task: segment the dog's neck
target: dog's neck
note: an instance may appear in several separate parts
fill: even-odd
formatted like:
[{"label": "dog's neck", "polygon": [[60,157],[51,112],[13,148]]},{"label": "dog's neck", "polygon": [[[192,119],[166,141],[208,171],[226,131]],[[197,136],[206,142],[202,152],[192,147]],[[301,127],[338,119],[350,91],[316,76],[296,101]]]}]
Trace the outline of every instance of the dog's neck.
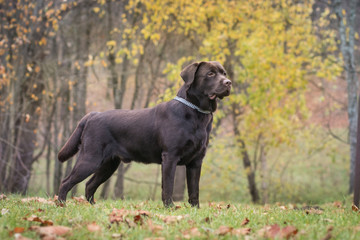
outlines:
[{"label": "dog's neck", "polygon": [[184,85],[179,91],[177,95],[177,96],[185,99],[195,105],[199,107],[200,109],[205,110],[212,112],[216,111],[217,106],[216,99],[212,100],[207,97],[209,96],[205,96],[202,94],[196,94],[195,90],[190,87],[191,88],[188,88]]}]

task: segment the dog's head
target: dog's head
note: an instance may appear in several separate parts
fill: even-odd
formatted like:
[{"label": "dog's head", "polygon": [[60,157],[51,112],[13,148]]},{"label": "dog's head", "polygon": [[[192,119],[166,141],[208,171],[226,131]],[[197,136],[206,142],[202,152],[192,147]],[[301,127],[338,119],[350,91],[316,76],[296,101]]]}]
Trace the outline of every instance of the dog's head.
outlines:
[{"label": "dog's head", "polygon": [[186,92],[186,98],[201,108],[206,110],[215,111],[217,106],[216,102],[216,98],[222,99],[226,96],[229,96],[231,88],[231,81],[227,77],[226,72],[223,66],[219,62],[211,61],[207,62],[194,63],[184,68],[180,75],[185,83],[182,89]]}]

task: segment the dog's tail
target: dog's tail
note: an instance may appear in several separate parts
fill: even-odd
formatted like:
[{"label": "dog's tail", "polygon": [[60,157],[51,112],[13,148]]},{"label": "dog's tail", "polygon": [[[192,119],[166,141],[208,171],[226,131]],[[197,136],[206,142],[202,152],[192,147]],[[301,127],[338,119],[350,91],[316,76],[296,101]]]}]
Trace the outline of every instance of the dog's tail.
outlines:
[{"label": "dog's tail", "polygon": [[83,117],[79,122],[76,128],[70,137],[62,148],[58,154],[58,159],[60,162],[64,162],[68,159],[75,155],[78,151],[79,150],[79,146],[81,143],[81,138],[83,130],[89,118],[95,114],[97,113],[95,112],[91,112]]}]

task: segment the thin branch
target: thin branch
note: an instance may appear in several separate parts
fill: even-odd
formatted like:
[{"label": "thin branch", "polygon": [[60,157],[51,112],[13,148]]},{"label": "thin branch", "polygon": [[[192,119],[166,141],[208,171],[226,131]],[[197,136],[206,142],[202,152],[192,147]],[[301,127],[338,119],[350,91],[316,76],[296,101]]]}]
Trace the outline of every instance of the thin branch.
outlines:
[{"label": "thin branch", "polygon": [[148,181],[140,181],[132,178],[126,177],[123,178],[126,180],[140,184],[152,184],[161,185],[160,183]]}]

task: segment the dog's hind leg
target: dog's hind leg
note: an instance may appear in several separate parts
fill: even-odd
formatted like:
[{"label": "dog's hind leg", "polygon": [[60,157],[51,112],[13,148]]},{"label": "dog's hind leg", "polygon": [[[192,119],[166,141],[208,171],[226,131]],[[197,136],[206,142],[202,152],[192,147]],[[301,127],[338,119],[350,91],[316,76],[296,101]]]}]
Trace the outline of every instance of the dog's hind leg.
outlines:
[{"label": "dog's hind leg", "polygon": [[95,203],[94,199],[94,195],[98,187],[107,180],[108,180],[111,175],[115,172],[118,167],[120,163],[120,158],[119,160],[118,156],[107,161],[103,164],[101,166],[86,184],[86,190],[85,192],[86,198],[91,204]]},{"label": "dog's hind leg", "polygon": [[58,200],[65,203],[66,199],[67,193],[77,184],[85,179],[92,174],[99,168],[99,164],[95,161],[87,160],[82,158],[84,158],[88,157],[81,154],[80,154],[78,159],[70,174],[63,180],[60,186]]}]

